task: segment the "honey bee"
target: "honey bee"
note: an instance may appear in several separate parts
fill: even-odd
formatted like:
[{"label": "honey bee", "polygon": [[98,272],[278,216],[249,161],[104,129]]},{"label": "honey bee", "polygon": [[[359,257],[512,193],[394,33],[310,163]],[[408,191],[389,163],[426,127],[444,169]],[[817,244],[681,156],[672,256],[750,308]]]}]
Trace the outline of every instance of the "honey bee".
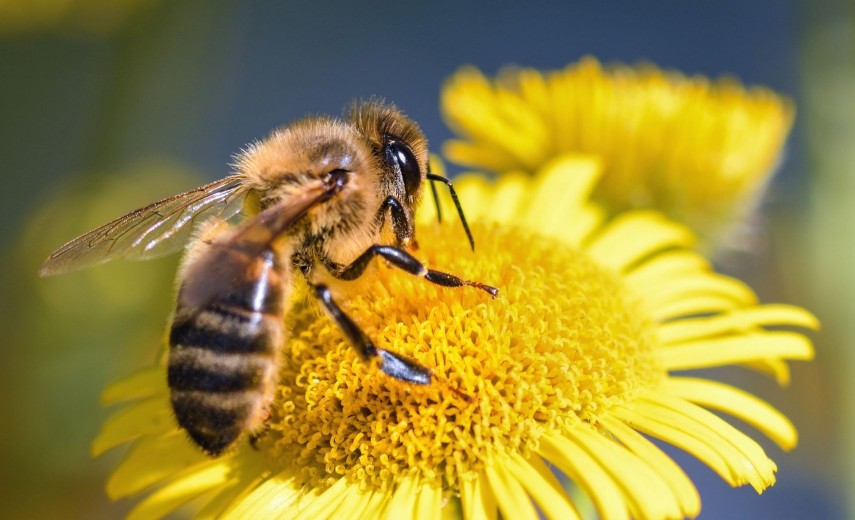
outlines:
[{"label": "honey bee", "polygon": [[[119,258],[141,260],[173,252],[189,244],[178,274],[178,290],[169,333],[168,380],[172,407],[178,423],[201,449],[214,458],[235,444],[244,433],[254,436],[263,431],[277,380],[286,336],[283,317],[290,307],[293,285],[301,280],[365,361],[378,358],[380,371],[398,380],[418,385],[431,384],[432,370],[404,356],[376,345],[338,305],[324,279],[354,280],[360,277],[375,257],[435,284],[450,287],[473,286],[496,297],[498,289],[424,266],[415,256],[414,214],[427,182],[439,181],[448,186],[472,249],[475,245],[450,180],[429,172],[427,142],[417,124],[392,105],[372,100],[355,103],[344,120],[327,117],[309,117],[277,130],[238,153],[233,175],[141,208],[74,239],[51,254],[39,270],[42,276],[58,274]],[[241,213],[250,214],[236,224],[230,223]]]}]

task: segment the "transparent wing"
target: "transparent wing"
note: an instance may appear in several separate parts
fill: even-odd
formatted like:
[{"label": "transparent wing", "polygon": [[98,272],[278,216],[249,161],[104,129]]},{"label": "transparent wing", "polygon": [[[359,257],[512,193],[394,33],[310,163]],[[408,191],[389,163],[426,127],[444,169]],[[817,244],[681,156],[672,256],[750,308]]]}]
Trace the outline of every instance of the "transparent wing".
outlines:
[{"label": "transparent wing", "polygon": [[236,280],[249,278],[246,272],[251,266],[254,260],[271,247],[271,243],[314,206],[327,200],[341,189],[341,185],[320,184],[306,187],[300,192],[244,221],[231,233],[214,241],[206,251],[187,267],[179,297],[182,307],[199,308],[211,301],[217,294],[234,289]]},{"label": "transparent wing", "polygon": [[118,258],[144,260],[171,253],[181,249],[187,242],[196,223],[217,217],[228,220],[242,210],[248,191],[240,176],[230,176],[154,203],[118,218],[67,243],[52,253],[39,269],[40,276],[49,276],[80,269]]}]

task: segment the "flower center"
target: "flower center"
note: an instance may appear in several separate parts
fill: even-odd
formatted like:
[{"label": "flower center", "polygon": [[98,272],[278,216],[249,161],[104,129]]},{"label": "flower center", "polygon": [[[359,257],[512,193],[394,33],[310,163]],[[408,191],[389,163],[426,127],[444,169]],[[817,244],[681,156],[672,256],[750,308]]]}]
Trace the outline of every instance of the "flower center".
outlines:
[{"label": "flower center", "polygon": [[594,423],[605,409],[631,400],[643,388],[651,386],[665,374],[653,358],[653,326],[630,297],[617,276],[602,269],[580,252],[561,243],[512,228],[475,224],[472,232],[480,238],[475,254],[450,226],[419,228],[420,257],[433,267],[500,288],[497,300],[474,288],[443,288],[379,263],[376,269],[362,277],[358,291],[338,292],[341,305],[380,347],[408,357],[433,370],[433,384],[420,386],[397,381],[379,371],[375,364],[365,364],[345,340],[335,324],[311,305],[299,305],[289,313],[287,324],[292,336],[285,349],[283,368],[265,444],[284,465],[301,467],[306,484],[324,486],[345,475],[366,488],[386,489],[406,473],[416,470],[422,478],[443,480],[452,489],[463,474],[481,468],[492,452],[512,450],[526,454],[543,433],[571,427],[582,421]]}]

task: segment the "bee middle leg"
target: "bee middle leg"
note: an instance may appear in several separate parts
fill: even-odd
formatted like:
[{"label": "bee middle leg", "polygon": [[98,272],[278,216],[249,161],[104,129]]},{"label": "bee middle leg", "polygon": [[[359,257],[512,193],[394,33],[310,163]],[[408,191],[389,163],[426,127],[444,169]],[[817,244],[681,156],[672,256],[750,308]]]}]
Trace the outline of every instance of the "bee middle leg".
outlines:
[{"label": "bee middle leg", "polygon": [[312,285],[315,294],[330,317],[336,322],[350,342],[366,361],[374,357],[379,357],[381,361],[380,368],[387,375],[406,382],[428,386],[431,382],[431,370],[410,359],[375,346],[368,336],[343,312],[333,299],[331,293],[325,284]]},{"label": "bee middle leg", "polygon": [[468,281],[450,273],[429,269],[413,256],[402,249],[393,246],[373,245],[349,265],[344,266],[325,261],[325,265],[334,277],[344,280],[353,280],[361,276],[373,258],[378,255],[393,265],[416,276],[420,276],[433,283],[448,287],[472,286],[487,291],[494,299],[498,294],[498,289],[479,282]]}]

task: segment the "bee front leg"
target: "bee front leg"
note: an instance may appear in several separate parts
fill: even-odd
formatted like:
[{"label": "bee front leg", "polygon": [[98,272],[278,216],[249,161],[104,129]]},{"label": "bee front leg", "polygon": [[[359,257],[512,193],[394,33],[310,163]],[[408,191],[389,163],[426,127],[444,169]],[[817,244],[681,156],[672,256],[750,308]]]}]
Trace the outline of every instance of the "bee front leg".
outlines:
[{"label": "bee front leg", "polygon": [[428,386],[431,382],[431,370],[405,357],[377,347],[373,343],[352,320],[349,316],[347,316],[335,302],[327,286],[320,284],[311,286],[316,296],[320,301],[328,315],[336,322],[350,342],[357,350],[366,362],[374,357],[379,357],[381,361],[380,368],[387,375],[406,382]]},{"label": "bee front leg", "polygon": [[402,205],[394,196],[388,196],[381,205],[376,218],[378,227],[382,228],[385,223],[386,214],[390,212],[392,221],[392,227],[398,246],[404,246],[416,249],[417,247],[413,238],[414,230],[411,222],[409,221]]},{"label": "bee front leg", "polygon": [[449,273],[429,269],[413,256],[402,249],[390,246],[373,245],[349,265],[344,266],[328,262],[324,263],[333,276],[345,280],[353,280],[361,276],[373,258],[378,255],[393,265],[416,276],[420,276],[433,283],[448,287],[472,286],[488,292],[494,299],[498,294],[498,289],[479,282],[468,281]]}]

